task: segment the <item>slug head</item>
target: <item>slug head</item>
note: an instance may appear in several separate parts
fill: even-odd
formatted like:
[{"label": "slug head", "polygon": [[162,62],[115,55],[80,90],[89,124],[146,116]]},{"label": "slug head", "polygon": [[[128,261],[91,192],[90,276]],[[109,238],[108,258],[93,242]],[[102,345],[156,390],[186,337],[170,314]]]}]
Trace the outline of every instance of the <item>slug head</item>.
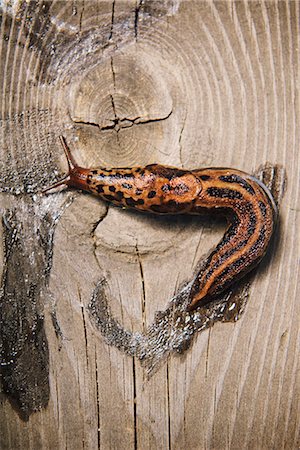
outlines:
[{"label": "slug head", "polygon": [[68,173],[64,178],[57,182],[47,187],[41,191],[42,195],[58,187],[63,186],[73,187],[79,189],[87,190],[88,186],[86,180],[87,180],[87,176],[90,171],[89,169],[83,168],[79,166],[74,159],[68,146],[63,136],[59,136],[61,144],[64,150],[68,165]]}]

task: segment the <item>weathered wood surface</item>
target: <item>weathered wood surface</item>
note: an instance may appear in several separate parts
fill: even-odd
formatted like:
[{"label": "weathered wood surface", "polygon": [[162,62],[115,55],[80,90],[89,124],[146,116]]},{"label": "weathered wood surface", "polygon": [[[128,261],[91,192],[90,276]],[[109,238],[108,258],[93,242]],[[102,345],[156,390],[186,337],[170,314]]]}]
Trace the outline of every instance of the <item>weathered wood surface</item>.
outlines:
[{"label": "weathered wood surface", "polygon": [[[19,278],[35,275],[26,265],[35,264],[26,253],[38,253],[40,267],[50,268],[34,297],[40,323],[48,343],[49,355],[45,349],[45,375],[49,358],[49,392],[37,373],[35,386],[30,386],[31,405],[24,417],[13,409],[5,394],[1,394],[0,449],[96,449],[208,449],[296,449],[300,446],[299,329],[300,312],[299,293],[299,119],[299,2],[278,2],[122,1],[40,1],[2,3],[1,42],[1,208],[6,245],[14,246],[8,235],[17,222],[22,224],[19,244],[10,255],[1,249],[5,289],[13,289],[8,274],[14,273],[17,291],[23,286],[10,263],[20,264]],[[113,314],[128,331],[141,332],[151,324],[157,311],[162,310],[184,282],[190,280],[198,261],[220,238],[223,230],[213,222],[182,218],[164,219],[129,213],[106,205],[88,195],[78,194],[73,200],[65,193],[42,199],[31,196],[56,177],[66,169],[57,136],[64,134],[72,146],[76,158],[82,165],[131,166],[157,162],[189,168],[204,166],[232,166],[252,173],[265,162],[284,165],[289,181],[281,209],[280,240],[274,253],[258,272],[251,286],[249,299],[243,316],[235,323],[218,323],[210,329],[196,335],[190,348],[181,356],[171,355],[149,380],[138,361],[106,343],[88,313],[88,306],[97,281],[106,279],[105,288]],[[31,229],[31,223],[51,241],[42,256]],[[15,292],[16,299],[29,305],[27,292]],[[35,340],[31,355],[37,355]]]}]

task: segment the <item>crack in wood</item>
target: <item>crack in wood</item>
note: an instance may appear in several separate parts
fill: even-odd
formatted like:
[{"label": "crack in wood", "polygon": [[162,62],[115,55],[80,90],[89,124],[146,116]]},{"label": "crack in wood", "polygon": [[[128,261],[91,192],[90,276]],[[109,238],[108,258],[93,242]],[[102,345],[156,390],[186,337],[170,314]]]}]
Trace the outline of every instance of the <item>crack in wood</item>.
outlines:
[{"label": "crack in wood", "polygon": [[142,302],[141,306],[142,318],[142,328],[144,332],[146,325],[146,315],[145,308],[146,302],[145,283],[143,267],[142,263],[142,259],[138,249],[138,244],[136,244],[136,251],[138,262],[140,272],[142,288]]},{"label": "crack in wood", "polygon": [[[56,310],[54,309],[52,309],[50,315],[51,313],[51,319],[55,334],[58,340],[60,341],[63,339],[63,333],[57,318]],[[59,349],[61,349],[61,342],[59,344]]]},{"label": "crack in wood", "polygon": [[208,369],[209,361],[209,353],[210,345],[211,333],[211,329],[209,329],[208,333],[208,337],[206,350],[205,367],[205,378],[207,378],[208,374],[208,373],[209,367]]},{"label": "crack in wood", "polygon": [[107,216],[110,208],[110,206],[107,202],[105,211],[99,219],[93,224],[92,229],[90,233],[91,236],[94,237],[94,234],[97,228],[104,220]]},{"label": "crack in wood", "polygon": [[[85,344],[85,348],[87,367],[89,364],[88,347],[87,329],[86,325],[85,314],[85,309],[83,305],[81,305],[81,312],[83,324],[84,336]],[[81,303],[81,295],[79,289],[78,292]]]},{"label": "crack in wood", "polygon": [[187,112],[186,110],[182,125],[179,135],[179,140],[178,138],[179,146],[179,158],[181,166],[181,167],[185,167],[184,166],[182,158],[182,150],[183,152],[182,145],[182,139],[185,126],[187,117]]},{"label": "crack in wood", "polygon": [[81,34],[82,30],[82,25],[83,17],[85,9],[85,1],[83,0],[82,7],[80,14],[79,21],[79,31]]},{"label": "crack in wood", "polygon": [[137,419],[137,382],[136,375],[135,358],[133,357],[132,361],[133,391],[133,419],[134,425],[133,423],[134,435],[134,450],[137,450],[138,446],[138,438]]},{"label": "crack in wood", "polygon": [[116,90],[116,78],[114,66],[113,59],[113,57],[111,57],[111,68],[113,81],[114,91]]},{"label": "crack in wood", "polygon": [[113,34],[114,23],[115,9],[115,1],[117,0],[113,0],[112,3],[111,21],[111,25],[109,37],[109,38],[107,39],[112,40]]},{"label": "crack in wood", "polygon": [[112,94],[111,99],[114,115],[114,119],[110,119],[110,125],[100,126],[99,123],[77,119],[76,118],[72,119],[76,124],[95,127],[102,131],[107,131],[114,130],[118,133],[121,128],[130,128],[135,125],[142,125],[159,122],[167,120],[172,114],[174,110],[172,110],[165,116],[156,118],[144,119],[139,116],[132,118],[123,117],[125,118],[119,118],[116,113],[115,105]]},{"label": "crack in wood", "polygon": [[167,394],[167,400],[168,420],[168,449],[171,450],[172,448],[172,441],[171,422],[171,415],[170,396],[170,388],[169,369],[169,365],[167,361],[166,366],[166,374]]},{"label": "crack in wood", "polygon": [[136,3],[135,9],[134,24],[134,34],[136,41],[138,37],[138,32],[139,18],[140,10],[143,4],[143,0],[137,0]]},{"label": "crack in wood", "polygon": [[97,414],[97,437],[98,449],[102,448],[101,447],[101,429],[100,410],[100,402],[99,383],[98,370],[97,359],[97,355],[95,350],[95,372],[96,394]]}]

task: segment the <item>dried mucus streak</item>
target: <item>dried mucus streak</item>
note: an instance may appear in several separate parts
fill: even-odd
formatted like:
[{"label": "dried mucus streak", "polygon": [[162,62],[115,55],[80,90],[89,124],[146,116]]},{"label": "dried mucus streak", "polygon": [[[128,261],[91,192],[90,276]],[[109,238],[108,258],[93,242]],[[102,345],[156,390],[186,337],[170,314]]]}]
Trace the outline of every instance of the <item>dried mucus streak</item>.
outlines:
[{"label": "dried mucus streak", "polygon": [[[187,312],[187,305],[190,299],[190,292],[195,279],[198,275],[205,260],[199,263],[197,271],[193,279],[186,284],[170,301],[165,311],[157,312],[154,321],[145,333],[133,333],[124,329],[120,323],[112,316],[107,295],[106,281],[103,279],[99,281],[93,293],[89,306],[90,315],[94,323],[101,333],[107,343],[114,346],[127,354],[138,358],[149,376],[153,374],[170,353],[181,354],[188,349],[196,332],[199,332],[212,326],[217,322],[236,322],[243,312],[248,299],[251,280],[255,274],[255,271],[247,275],[235,286],[213,301],[195,311]],[[284,192],[286,180],[285,170],[281,167],[268,164],[259,169],[256,175],[271,191],[275,201],[279,205]]]}]

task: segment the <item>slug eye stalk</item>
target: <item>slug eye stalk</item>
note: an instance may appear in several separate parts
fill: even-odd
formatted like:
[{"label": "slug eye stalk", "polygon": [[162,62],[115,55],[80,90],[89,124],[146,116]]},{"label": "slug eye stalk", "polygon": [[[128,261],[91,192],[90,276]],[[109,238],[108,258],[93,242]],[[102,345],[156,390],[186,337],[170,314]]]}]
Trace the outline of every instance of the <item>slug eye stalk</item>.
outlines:
[{"label": "slug eye stalk", "polygon": [[39,193],[44,194],[45,194],[54,189],[61,186],[69,186],[70,184],[72,173],[73,173],[75,169],[79,167],[75,160],[74,159],[64,137],[60,134],[59,138],[65,154],[68,166],[68,172],[66,176],[59,181],[45,188]]}]

